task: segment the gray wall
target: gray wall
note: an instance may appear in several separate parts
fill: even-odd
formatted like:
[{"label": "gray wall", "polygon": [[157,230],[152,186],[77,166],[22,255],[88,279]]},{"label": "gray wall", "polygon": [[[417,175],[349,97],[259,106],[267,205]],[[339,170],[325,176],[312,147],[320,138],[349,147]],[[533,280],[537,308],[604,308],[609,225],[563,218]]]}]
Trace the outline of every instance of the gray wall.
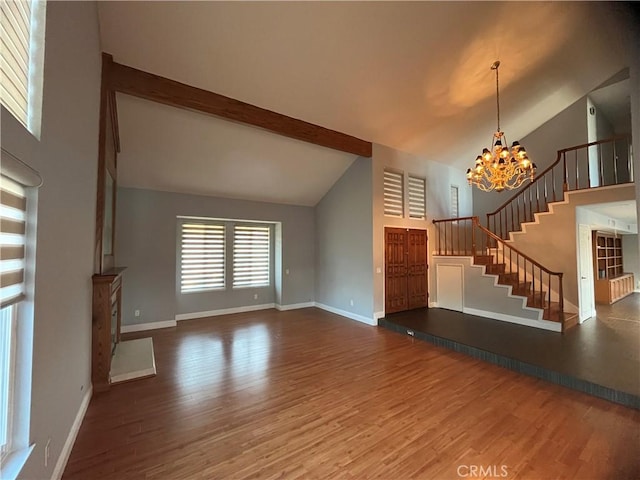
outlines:
[{"label": "gray wall", "polygon": [[[450,218],[450,187],[454,185],[459,187],[459,217],[472,215],[472,189],[466,184],[465,170],[450,166],[396,150],[386,146],[373,144],[373,169],[372,180],[373,202],[373,266],[375,270],[374,281],[374,312],[380,316],[384,310],[384,227],[395,227],[425,229],[428,233],[429,263],[431,263],[431,253],[435,247],[435,231],[432,220]],[[406,213],[404,218],[384,216],[384,170],[386,166],[406,173],[426,178],[426,219],[411,219]],[[433,286],[435,281],[435,270],[430,268],[429,281],[430,302],[434,300]]]},{"label": "gray wall", "polygon": [[[97,171],[99,98],[101,63],[96,4],[91,2],[48,2],[47,9],[42,126],[40,142],[31,136],[9,113],[2,109],[2,146],[40,172],[44,182],[39,192],[35,287],[34,338],[31,416],[31,440],[36,446],[21,474],[23,479],[50,478],[86,391],[90,385],[91,351],[91,307]],[[50,459],[48,467],[44,466],[44,447],[50,437]]]},{"label": "gray wall", "polygon": [[316,302],[371,319],[373,318],[373,286],[372,243],[372,159],[362,157],[357,159],[316,206]]},{"label": "gray wall", "polygon": [[[127,267],[124,276],[123,299],[123,325],[173,320],[177,315],[275,302],[274,288],[251,288],[181,295],[176,283],[177,238],[177,215],[188,216],[281,222],[282,240],[282,276],[280,293],[282,305],[310,302],[314,300],[314,244],[315,232],[313,208],[136,189],[119,187],[117,202],[116,263]],[[133,317],[136,309],[141,311],[141,317]],[[260,296],[257,300],[253,299],[255,292]],[[283,273],[287,268],[290,274]]]},{"label": "gray wall", "polygon": [[[585,96],[520,140],[521,144],[527,149],[529,156],[537,166],[537,172],[541,173],[550,165],[556,161],[558,150],[587,143],[588,139],[587,126],[587,97]],[[482,224],[486,224],[486,214],[494,211],[514,195],[515,191],[493,192],[483,192],[474,187],[473,196],[473,214],[479,216]],[[557,183],[558,192],[562,192],[561,179]]]}]

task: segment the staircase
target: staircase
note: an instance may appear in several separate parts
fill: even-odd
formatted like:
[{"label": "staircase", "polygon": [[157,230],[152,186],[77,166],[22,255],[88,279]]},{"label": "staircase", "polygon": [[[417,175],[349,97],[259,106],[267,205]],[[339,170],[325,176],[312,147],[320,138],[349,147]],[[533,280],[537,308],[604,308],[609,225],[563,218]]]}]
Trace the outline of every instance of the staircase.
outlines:
[{"label": "staircase", "polygon": [[507,272],[507,263],[497,263],[494,259],[494,255],[475,255],[473,258],[474,265],[481,265],[485,266],[485,275],[492,275],[497,276],[497,284],[511,287],[511,295],[520,296],[526,298],[526,306],[532,308],[542,309],[542,319],[560,323],[562,332],[577,324],[577,315],[563,312],[561,307],[560,302],[550,301],[547,300],[547,291],[541,290],[534,291],[531,280],[522,280],[517,272]]},{"label": "staircase", "polygon": [[472,257],[474,265],[483,267],[483,275],[495,277],[494,285],[506,287],[510,297],[522,297],[522,309],[539,310],[539,320],[558,323],[560,327],[555,331],[563,331],[575,324],[572,316],[564,312],[564,303],[562,291],[562,273],[551,271],[502,239],[481,225],[477,217],[465,217],[456,219],[436,220],[432,221],[436,227],[436,248],[435,255],[442,256]]}]

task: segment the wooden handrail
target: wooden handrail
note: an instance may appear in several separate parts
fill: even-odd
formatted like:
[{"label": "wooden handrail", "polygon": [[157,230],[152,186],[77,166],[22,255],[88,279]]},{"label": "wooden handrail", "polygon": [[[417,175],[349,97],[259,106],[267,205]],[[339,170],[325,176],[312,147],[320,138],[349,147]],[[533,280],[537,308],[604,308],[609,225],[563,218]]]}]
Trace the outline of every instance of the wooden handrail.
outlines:
[{"label": "wooden handrail", "polygon": [[[628,149],[627,165],[620,176],[616,146],[616,142],[620,140],[627,140],[627,146],[631,138],[629,134],[623,134],[600,140],[558,150],[556,160],[543,171],[537,175],[533,181],[516,192],[499,207],[494,211],[486,214],[487,228],[502,238],[508,238],[509,232],[519,229],[522,222],[533,221],[533,215],[546,210],[549,203],[562,200],[564,192],[574,190],[593,188],[592,168],[597,167],[597,179],[596,186],[619,184],[633,181],[633,168],[631,164],[631,153]],[[597,146],[605,144],[612,144],[611,158],[602,158],[602,149]],[[590,160],[591,155],[589,151],[590,147],[598,147],[595,155],[596,165],[592,164]],[[575,152],[575,156],[568,157],[568,152]],[[583,156],[579,155],[579,151],[584,151],[588,152]]]},{"label": "wooden handrail", "polygon": [[431,222],[435,224],[437,223],[461,221],[477,219],[479,217],[475,216],[468,216],[466,217],[457,217],[445,219],[435,220],[435,219]]},{"label": "wooden handrail", "polygon": [[550,270],[539,263],[526,254],[525,254],[514,246],[507,244],[505,240],[496,235],[492,232],[480,224],[477,217],[473,217],[475,218],[474,224],[483,231],[491,238],[502,244],[506,247],[512,250],[519,255],[548,274],[562,277],[563,273]]},{"label": "wooden handrail", "polygon": [[557,151],[557,157],[556,161],[539,174],[537,174],[533,182],[531,182],[521,189],[493,212],[487,214],[487,216],[494,215],[504,208],[516,198],[516,197],[529,188],[540,178],[544,178],[544,175],[560,163],[563,153],[611,142],[620,139],[630,138],[630,135],[626,134],[622,134],[611,137],[607,139],[597,141],[570,147],[563,149]]}]

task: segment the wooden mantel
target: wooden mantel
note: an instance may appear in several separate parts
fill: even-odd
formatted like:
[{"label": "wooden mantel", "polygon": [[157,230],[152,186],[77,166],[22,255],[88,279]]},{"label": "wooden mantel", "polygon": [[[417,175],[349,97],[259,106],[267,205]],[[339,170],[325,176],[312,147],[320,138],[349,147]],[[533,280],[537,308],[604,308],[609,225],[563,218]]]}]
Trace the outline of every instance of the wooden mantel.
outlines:
[{"label": "wooden mantel", "polygon": [[96,392],[108,390],[110,385],[110,375],[112,352],[111,320],[114,309],[117,316],[117,324],[115,334],[115,341],[119,343],[121,324],[121,296],[122,274],[126,267],[116,267],[99,274],[94,274],[92,278],[93,284],[92,338],[92,379],[93,387]]}]

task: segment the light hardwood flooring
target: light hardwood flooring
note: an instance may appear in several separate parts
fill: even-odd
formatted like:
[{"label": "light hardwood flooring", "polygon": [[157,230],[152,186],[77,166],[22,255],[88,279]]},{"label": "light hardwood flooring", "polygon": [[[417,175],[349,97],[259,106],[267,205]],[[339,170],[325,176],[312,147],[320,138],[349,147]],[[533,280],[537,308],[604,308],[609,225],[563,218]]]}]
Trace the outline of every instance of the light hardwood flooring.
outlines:
[{"label": "light hardwood flooring", "polygon": [[458,478],[605,479],[640,478],[640,412],[488,364],[381,328],[370,327],[314,308],[284,312],[270,310],[182,322],[177,327],[125,336],[130,339],[153,335],[158,376],[114,386],[107,393],[94,395],[64,473],[64,479],[168,479],[317,478],[454,479]]}]

